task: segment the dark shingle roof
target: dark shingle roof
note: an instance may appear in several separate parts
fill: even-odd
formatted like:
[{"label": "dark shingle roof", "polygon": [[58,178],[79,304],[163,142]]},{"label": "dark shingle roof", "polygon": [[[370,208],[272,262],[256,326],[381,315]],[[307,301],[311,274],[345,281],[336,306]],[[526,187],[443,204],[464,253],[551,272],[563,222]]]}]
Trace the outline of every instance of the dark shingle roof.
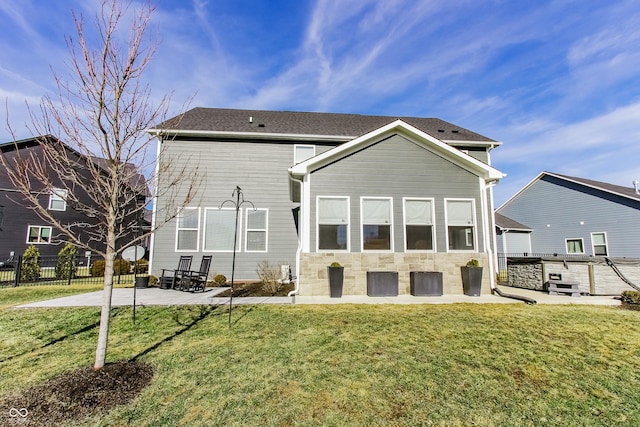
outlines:
[{"label": "dark shingle roof", "polygon": [[197,107],[158,125],[157,129],[188,131],[201,131],[224,132],[288,134],[355,137],[363,135],[399,119],[441,140],[470,141],[491,143],[496,141],[466,129],[436,118],[427,118],[388,116],[376,116],[353,114],[252,110],[205,108]]},{"label": "dark shingle roof", "polygon": [[501,214],[495,212],[495,218],[496,226],[501,229],[521,230],[526,231],[532,231],[532,228],[531,228]]},{"label": "dark shingle roof", "polygon": [[640,201],[640,194],[637,194],[633,187],[626,187],[618,185],[592,180],[548,172],[543,172],[546,174],[558,177],[584,185],[607,192],[638,200]]}]

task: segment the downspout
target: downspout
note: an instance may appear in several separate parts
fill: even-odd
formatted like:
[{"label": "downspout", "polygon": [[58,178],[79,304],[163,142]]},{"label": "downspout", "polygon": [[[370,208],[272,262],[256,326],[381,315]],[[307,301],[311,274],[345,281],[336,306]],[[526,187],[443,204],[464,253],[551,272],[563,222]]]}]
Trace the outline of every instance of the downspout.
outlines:
[{"label": "downspout", "polygon": [[[295,295],[299,292],[300,282],[300,267],[302,248],[302,237],[304,228],[303,227],[302,215],[302,208],[299,212],[298,227],[298,236],[297,234],[298,245],[296,253],[296,274],[295,287],[292,291],[287,294],[291,297],[295,300]],[[303,194],[304,188],[302,180],[294,178],[290,173],[289,176],[290,181],[297,182],[300,186],[300,204],[302,207]]]},{"label": "downspout", "polygon": [[[505,293],[504,293],[495,285],[494,260],[493,253],[491,247],[488,243],[489,236],[484,232],[485,248],[489,256],[490,264],[489,262],[490,272],[490,281],[491,293],[505,298],[509,298],[519,300],[525,302],[526,304],[533,305],[537,303],[536,300],[523,296]],[[488,184],[483,191],[482,199],[485,222],[488,222],[488,218],[489,212],[493,215],[493,209],[489,211],[487,209],[487,191],[494,187],[498,183],[495,181]],[[495,223],[491,233],[495,236]],[[488,225],[485,223],[485,230],[489,229]]]}]

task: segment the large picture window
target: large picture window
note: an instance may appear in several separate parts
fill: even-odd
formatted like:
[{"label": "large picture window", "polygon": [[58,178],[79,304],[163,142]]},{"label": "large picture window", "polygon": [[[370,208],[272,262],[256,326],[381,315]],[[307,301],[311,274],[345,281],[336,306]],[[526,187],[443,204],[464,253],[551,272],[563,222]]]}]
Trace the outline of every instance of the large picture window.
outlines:
[{"label": "large picture window", "polygon": [[608,249],[606,233],[601,232],[599,233],[591,233],[591,237],[593,249],[593,254],[596,256],[608,256]]},{"label": "large picture window", "polygon": [[430,251],[434,249],[433,240],[433,201],[430,199],[404,199],[405,237],[405,249],[408,251]]},{"label": "large picture window", "polygon": [[392,199],[388,198],[361,198],[361,205],[362,231],[362,247],[363,251],[372,250],[377,250],[388,251],[393,250],[392,243]]},{"label": "large picture window", "polygon": [[48,209],[55,211],[66,211],[66,206],[67,190],[63,189],[55,188],[50,193]]},{"label": "large picture window", "polygon": [[[203,250],[213,252],[233,252],[234,239],[237,243],[236,251],[240,249],[240,239],[234,235],[236,224],[236,213],[235,209],[206,208],[205,210],[204,231],[204,237]],[[242,218],[240,217],[237,223],[242,224]],[[241,216],[242,212],[237,213]]]},{"label": "large picture window", "polygon": [[27,243],[34,244],[50,244],[51,242],[52,227],[48,226],[28,226]]},{"label": "large picture window", "polygon": [[176,246],[176,251],[196,251],[198,247],[199,224],[200,212],[200,208],[185,208],[177,215]]},{"label": "large picture window", "polygon": [[323,251],[344,251],[349,250],[349,197],[317,197],[317,242],[318,250]]},{"label": "large picture window", "polygon": [[247,217],[246,221],[245,246],[245,250],[248,252],[267,252],[267,243],[268,213],[268,209],[247,209],[246,212]]},{"label": "large picture window", "polygon": [[446,208],[448,235],[448,249],[451,251],[475,251],[475,209],[473,200],[445,200]]}]

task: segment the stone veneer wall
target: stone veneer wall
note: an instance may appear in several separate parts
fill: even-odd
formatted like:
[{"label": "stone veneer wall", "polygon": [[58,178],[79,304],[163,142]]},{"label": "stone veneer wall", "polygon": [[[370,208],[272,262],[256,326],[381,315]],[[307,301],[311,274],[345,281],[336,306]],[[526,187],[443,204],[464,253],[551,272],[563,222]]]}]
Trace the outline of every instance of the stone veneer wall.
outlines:
[{"label": "stone veneer wall", "polygon": [[366,272],[371,271],[398,271],[398,277],[399,295],[410,295],[410,271],[437,271],[443,273],[443,291],[444,295],[463,294],[461,272],[460,267],[465,265],[472,258],[478,259],[483,270],[482,294],[490,294],[490,287],[488,261],[487,254],[477,253],[306,253],[302,253],[300,263],[300,288],[299,295],[310,296],[329,296],[329,290],[327,268],[332,262],[337,261],[344,267],[344,282],[343,295],[367,295],[367,285]]},{"label": "stone veneer wall", "polygon": [[539,290],[543,290],[543,279],[542,281],[543,272],[542,263],[537,262],[535,263],[508,263],[507,267],[508,277],[508,282],[510,286],[528,289]]},{"label": "stone veneer wall", "polygon": [[[595,257],[589,260],[572,260],[568,258],[557,260],[542,259],[534,260],[509,260],[507,265],[509,278],[509,285],[514,287],[540,290],[544,290],[544,284],[549,278],[549,274],[560,274],[563,281],[578,282],[582,293],[596,295],[618,295],[625,290],[633,290],[635,289],[623,281],[606,262],[603,258]],[[624,276],[635,285],[640,286],[640,259],[613,259],[613,261]]]}]

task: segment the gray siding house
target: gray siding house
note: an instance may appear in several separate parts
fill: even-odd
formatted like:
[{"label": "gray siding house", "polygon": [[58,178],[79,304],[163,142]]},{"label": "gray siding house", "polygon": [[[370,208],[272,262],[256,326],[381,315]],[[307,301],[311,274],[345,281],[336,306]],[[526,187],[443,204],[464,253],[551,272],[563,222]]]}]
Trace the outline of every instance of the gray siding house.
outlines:
[{"label": "gray siding house", "polygon": [[[542,172],[523,188],[497,209],[497,215],[503,215],[532,229],[531,236],[530,252],[537,254],[546,254],[624,257],[640,258],[640,230],[636,225],[640,223],[640,194],[632,187],[626,187],[548,172]],[[508,253],[513,254],[522,251],[515,245],[508,249]]]},{"label": "gray siding house", "polygon": [[[327,266],[336,260],[345,267],[344,295],[367,295],[367,272],[391,271],[398,273],[399,294],[409,294],[410,271],[438,271],[443,273],[444,293],[462,294],[460,267],[474,257],[484,266],[483,292],[488,292],[495,276],[495,244],[492,188],[504,175],[490,165],[490,150],[501,144],[486,137],[438,119],[341,114],[195,108],[150,130],[160,141],[158,164],[174,168],[192,168],[205,177],[193,204],[181,210],[176,218],[157,230],[152,239],[151,268],[156,275],[164,268],[174,268],[180,255],[192,255],[196,265],[202,255],[213,255],[212,272],[231,275],[234,237],[237,242],[235,275],[238,280],[255,280],[257,264],[264,260],[277,265],[289,265],[296,279],[296,292],[302,295],[328,295]],[[241,208],[238,235],[234,236],[234,211],[226,203],[239,186],[247,203]],[[169,209],[170,200],[158,199],[155,204],[156,214]],[[160,174],[158,186],[171,186]]]}]

